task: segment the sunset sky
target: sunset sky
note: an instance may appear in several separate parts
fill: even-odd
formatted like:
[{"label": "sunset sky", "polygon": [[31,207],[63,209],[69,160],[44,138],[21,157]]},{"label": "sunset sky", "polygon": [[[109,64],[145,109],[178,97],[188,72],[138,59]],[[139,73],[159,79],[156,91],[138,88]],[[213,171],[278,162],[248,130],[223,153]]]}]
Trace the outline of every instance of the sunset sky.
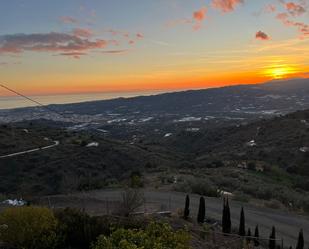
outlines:
[{"label": "sunset sky", "polygon": [[[226,85],[263,82],[268,80],[295,77],[309,77],[309,0],[121,0],[2,0],[0,10],[0,81],[8,86],[25,94],[31,95],[67,93],[158,90],[202,88]],[[0,89],[0,95],[8,95],[6,91]]]}]

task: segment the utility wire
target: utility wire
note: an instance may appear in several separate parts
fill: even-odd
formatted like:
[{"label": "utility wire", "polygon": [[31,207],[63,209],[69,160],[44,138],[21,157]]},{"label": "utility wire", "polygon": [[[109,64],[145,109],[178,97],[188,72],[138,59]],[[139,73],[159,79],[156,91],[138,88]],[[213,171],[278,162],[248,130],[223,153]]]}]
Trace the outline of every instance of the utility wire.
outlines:
[{"label": "utility wire", "polygon": [[0,88],[1,87],[11,92],[28,100],[43,108],[60,116],[64,118],[68,118],[66,116],[61,113],[52,109],[49,107],[31,98],[8,87],[2,84],[0,84]]}]

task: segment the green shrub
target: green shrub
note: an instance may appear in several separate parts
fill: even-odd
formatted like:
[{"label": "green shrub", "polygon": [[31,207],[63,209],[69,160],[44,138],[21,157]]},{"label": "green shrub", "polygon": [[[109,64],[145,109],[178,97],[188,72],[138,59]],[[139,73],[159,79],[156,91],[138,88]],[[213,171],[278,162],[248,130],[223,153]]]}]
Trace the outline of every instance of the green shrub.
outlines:
[{"label": "green shrub", "polygon": [[148,225],[145,230],[129,229],[123,229],[123,228],[115,230],[109,237],[102,235],[98,238],[97,242],[93,245],[93,249],[190,249],[189,243],[190,239],[189,233],[183,230],[173,231],[169,224],[163,223],[155,223],[153,222]]},{"label": "green shrub", "polygon": [[20,207],[18,208],[9,208],[3,211],[0,216],[0,224],[5,224],[8,228],[2,230],[0,234],[0,238],[3,242],[7,243],[12,246],[19,248],[28,249],[52,249],[57,247],[58,241],[56,232],[57,230],[57,221],[54,215],[50,210],[46,208],[34,207]]}]

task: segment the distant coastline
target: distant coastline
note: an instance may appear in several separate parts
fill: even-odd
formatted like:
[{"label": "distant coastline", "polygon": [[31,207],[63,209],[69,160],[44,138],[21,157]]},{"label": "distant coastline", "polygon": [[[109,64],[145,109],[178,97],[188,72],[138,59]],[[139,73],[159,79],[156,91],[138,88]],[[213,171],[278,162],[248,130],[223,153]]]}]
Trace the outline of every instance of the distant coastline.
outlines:
[{"label": "distant coastline", "polygon": [[[154,90],[150,91],[119,92],[97,93],[74,94],[58,95],[52,95],[32,96],[30,97],[41,103],[46,105],[53,104],[65,104],[85,102],[88,101],[105,100],[123,97],[126,98],[130,97],[134,97],[144,95],[146,96],[156,94],[164,93],[169,91],[159,90]],[[10,109],[27,107],[31,107],[35,106],[35,104],[21,97],[17,96],[0,96],[0,109]]]}]

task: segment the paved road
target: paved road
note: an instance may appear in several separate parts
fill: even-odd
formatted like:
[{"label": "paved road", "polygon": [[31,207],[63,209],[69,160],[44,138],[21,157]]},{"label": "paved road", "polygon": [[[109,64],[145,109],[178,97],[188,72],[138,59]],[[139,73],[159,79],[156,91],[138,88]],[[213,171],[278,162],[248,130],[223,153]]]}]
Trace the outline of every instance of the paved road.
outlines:
[{"label": "paved road", "polygon": [[51,148],[55,147],[59,145],[59,141],[53,141],[53,144],[51,145],[39,148],[37,148],[33,149],[20,152],[10,154],[6,155],[0,156],[0,159],[5,158],[13,157],[25,154],[36,152],[42,150],[50,149]]},{"label": "paved road", "polygon": [[[295,248],[298,235],[299,229],[303,227],[304,232],[306,247],[307,248],[309,244],[309,217],[297,215],[292,213],[265,208],[256,207],[252,205],[233,201],[230,203],[232,222],[233,227],[238,227],[239,223],[239,218],[241,206],[244,206],[246,221],[246,226],[251,228],[252,232],[258,223],[261,238],[262,237],[268,238],[271,231],[271,227],[274,225],[277,231],[277,238],[283,238],[285,247],[292,245]],[[147,202],[152,202],[169,207],[174,211],[184,207],[185,194],[176,192],[165,192],[145,190],[144,195]],[[206,216],[214,219],[221,220],[222,212],[222,200],[219,198],[206,198]],[[103,200],[118,201],[121,197],[121,190],[104,190],[100,191],[94,191],[87,193],[88,196]],[[199,201],[199,195],[190,195],[191,207],[191,213],[192,217],[196,217]]]}]

